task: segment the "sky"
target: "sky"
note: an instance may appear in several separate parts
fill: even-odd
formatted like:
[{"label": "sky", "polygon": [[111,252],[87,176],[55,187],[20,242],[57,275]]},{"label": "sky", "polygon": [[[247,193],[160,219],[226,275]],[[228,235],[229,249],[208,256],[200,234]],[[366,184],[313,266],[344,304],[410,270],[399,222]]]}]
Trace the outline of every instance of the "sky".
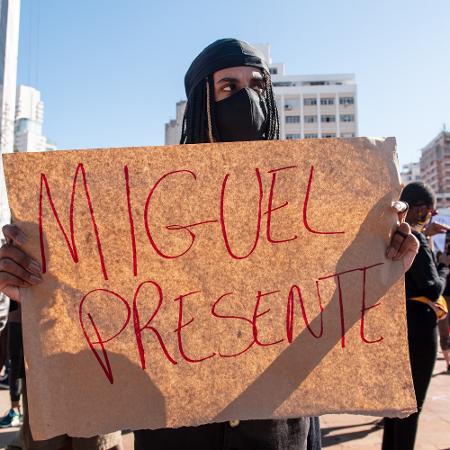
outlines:
[{"label": "sky", "polygon": [[359,136],[396,136],[401,164],[419,160],[421,149],[441,131],[445,122],[450,130],[450,0],[340,0],[291,1],[283,0],[125,0],[22,0],[18,68],[18,83],[30,85],[40,90],[45,104],[44,134],[62,149],[157,145],[164,145],[164,123],[175,116],[175,102],[185,98],[183,79],[190,62],[206,45],[221,37],[234,37],[254,43],[270,43],[273,62],[284,62],[288,74],[354,73],[358,87]]}]

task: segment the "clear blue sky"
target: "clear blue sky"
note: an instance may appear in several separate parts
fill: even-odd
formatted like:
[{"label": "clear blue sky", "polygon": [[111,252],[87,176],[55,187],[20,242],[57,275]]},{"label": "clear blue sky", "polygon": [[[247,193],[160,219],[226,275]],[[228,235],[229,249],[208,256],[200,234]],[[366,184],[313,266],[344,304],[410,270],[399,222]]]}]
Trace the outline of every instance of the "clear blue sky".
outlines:
[{"label": "clear blue sky", "polygon": [[164,123],[175,116],[175,102],[184,98],[183,76],[191,61],[207,44],[220,37],[237,37],[254,43],[265,42],[272,44],[273,62],[284,62],[289,74],[355,73],[358,86],[359,130],[361,136],[397,136],[401,163],[418,160],[420,149],[438,133],[445,121],[450,129],[450,0],[444,0],[322,0],[318,1],[252,0],[171,0],[22,0],[18,77],[19,83],[32,85],[40,90],[45,104],[44,133],[63,149],[113,146],[162,145],[164,141]]}]

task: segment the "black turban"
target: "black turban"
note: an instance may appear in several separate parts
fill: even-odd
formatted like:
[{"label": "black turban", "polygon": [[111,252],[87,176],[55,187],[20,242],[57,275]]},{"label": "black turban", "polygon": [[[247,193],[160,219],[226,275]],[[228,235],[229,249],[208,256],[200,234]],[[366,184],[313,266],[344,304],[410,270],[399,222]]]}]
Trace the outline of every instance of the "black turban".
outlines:
[{"label": "black turban", "polygon": [[194,60],[190,66],[185,76],[185,86],[186,94],[188,98],[198,83],[209,75],[219,70],[230,67],[243,66],[251,66],[259,68],[269,72],[269,69],[262,53],[246,42],[231,38],[224,38],[216,41],[205,48]]}]

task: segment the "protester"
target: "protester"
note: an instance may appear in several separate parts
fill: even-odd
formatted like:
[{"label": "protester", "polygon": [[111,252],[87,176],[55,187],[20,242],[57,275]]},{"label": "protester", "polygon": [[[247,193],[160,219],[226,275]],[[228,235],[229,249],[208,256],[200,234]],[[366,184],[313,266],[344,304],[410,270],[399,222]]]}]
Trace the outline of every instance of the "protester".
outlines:
[{"label": "protester", "polygon": [[[252,140],[271,140],[279,138],[279,121],[268,66],[262,55],[254,48],[245,42],[233,39],[221,39],[206,47],[192,63],[185,77],[187,100],[181,139],[182,144]],[[232,449],[306,449],[315,450],[321,448],[318,418],[298,418],[286,420],[234,421],[173,429],[141,430],[135,432],[135,449]],[[26,239],[21,230],[13,226],[6,226],[3,233],[13,242],[0,248],[0,260],[9,258],[12,262],[7,271],[0,273],[0,289],[14,298],[20,297],[18,287],[29,286],[40,282],[39,266],[34,265],[29,257],[20,250]],[[418,242],[410,232],[409,224],[401,223],[387,251],[387,257],[397,260],[403,260],[404,267],[408,268],[418,250]],[[396,210],[403,210],[399,203]],[[39,277],[33,280],[32,275]]]},{"label": "protester", "polygon": [[23,354],[22,335],[21,317],[20,308],[17,302],[11,301],[11,306],[8,318],[7,329],[8,327],[8,354],[10,362],[9,379],[9,386],[11,406],[8,412],[4,417],[0,418],[0,428],[15,427],[20,426],[22,422],[22,414],[20,405],[20,401],[22,393],[22,385],[24,374]]},{"label": "protester", "polygon": [[[450,317],[448,313],[443,319],[438,322],[439,335],[440,339],[440,345],[441,349],[446,365],[446,372],[450,375],[450,334],[449,330],[450,324]],[[446,286],[443,295],[447,305],[447,310],[449,310],[450,304],[450,276],[447,277]]]},{"label": "protester", "polygon": [[413,450],[416,436],[419,417],[431,378],[435,362],[437,347],[436,329],[439,310],[436,307],[436,302],[440,299],[445,287],[446,279],[449,272],[448,265],[450,261],[446,254],[442,254],[437,262],[427,240],[434,234],[445,232],[446,228],[436,224],[430,224],[429,228],[425,229],[435,211],[435,197],[429,187],[420,182],[416,182],[406,185],[401,195],[401,199],[410,205],[405,221],[410,224],[413,233],[420,242],[420,249],[412,265],[405,275],[406,299],[409,350],[413,380],[417,403],[418,411],[404,419],[385,418],[382,450]]}]

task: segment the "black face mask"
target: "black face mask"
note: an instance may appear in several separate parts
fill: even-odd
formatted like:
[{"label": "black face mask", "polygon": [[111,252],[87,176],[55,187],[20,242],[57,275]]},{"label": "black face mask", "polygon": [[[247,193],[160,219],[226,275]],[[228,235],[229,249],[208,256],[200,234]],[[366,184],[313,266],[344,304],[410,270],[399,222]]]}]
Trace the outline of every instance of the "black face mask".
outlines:
[{"label": "black face mask", "polygon": [[221,141],[225,142],[240,141],[261,140],[265,139],[265,135],[264,131],[267,118],[267,109],[264,100],[252,88],[244,88],[231,96],[215,103],[215,118]]}]

